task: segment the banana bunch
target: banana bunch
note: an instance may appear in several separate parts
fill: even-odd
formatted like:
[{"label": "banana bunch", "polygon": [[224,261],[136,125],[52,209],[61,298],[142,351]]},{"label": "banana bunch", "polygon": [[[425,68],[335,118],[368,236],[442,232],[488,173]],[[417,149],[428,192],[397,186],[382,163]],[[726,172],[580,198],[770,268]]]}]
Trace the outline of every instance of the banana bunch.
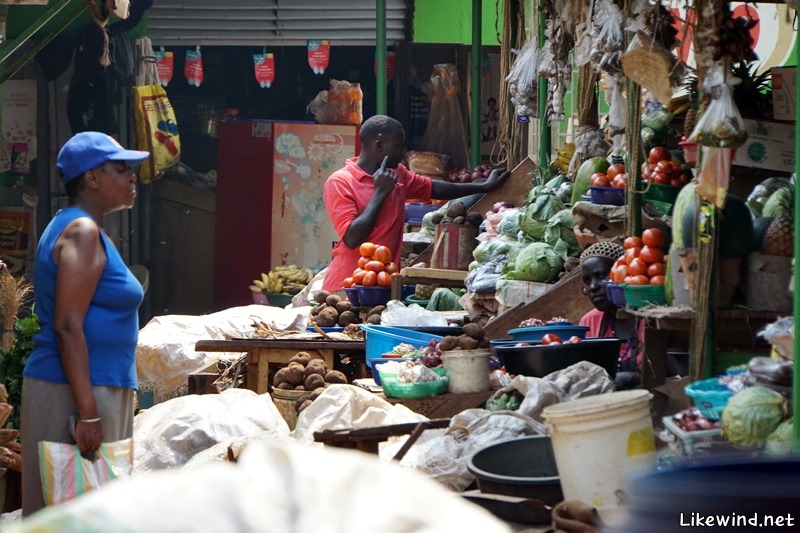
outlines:
[{"label": "banana bunch", "polygon": [[261,273],[260,279],[255,279],[250,289],[255,293],[269,292],[276,293],[296,293],[303,289],[311,280],[314,276],[313,271],[309,268],[301,268],[295,265],[282,265],[274,268],[268,273]]},{"label": "banana bunch", "polygon": [[566,175],[568,171],[570,162],[575,151],[575,143],[566,143],[564,146],[556,150],[557,158],[552,161],[550,165],[551,169]]}]

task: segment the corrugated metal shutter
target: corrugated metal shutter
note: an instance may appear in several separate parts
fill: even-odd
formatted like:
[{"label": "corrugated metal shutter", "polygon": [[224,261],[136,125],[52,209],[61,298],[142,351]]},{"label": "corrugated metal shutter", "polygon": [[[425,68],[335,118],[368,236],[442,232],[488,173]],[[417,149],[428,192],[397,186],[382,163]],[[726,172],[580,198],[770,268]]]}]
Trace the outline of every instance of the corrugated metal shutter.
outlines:
[{"label": "corrugated metal shutter", "polygon": [[[307,40],[328,39],[335,45],[374,45],[376,29],[375,0],[238,0],[231,2],[220,0],[155,0],[147,15],[147,33],[154,45],[187,45],[288,46],[305,45]],[[406,0],[387,0],[387,43],[392,44],[405,39],[406,29]]]}]

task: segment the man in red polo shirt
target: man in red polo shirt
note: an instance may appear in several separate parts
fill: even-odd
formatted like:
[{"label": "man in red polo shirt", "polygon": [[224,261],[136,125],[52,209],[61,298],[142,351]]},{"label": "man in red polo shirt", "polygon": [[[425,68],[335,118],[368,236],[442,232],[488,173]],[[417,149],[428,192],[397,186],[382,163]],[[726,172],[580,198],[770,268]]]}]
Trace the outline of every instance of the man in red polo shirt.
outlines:
[{"label": "man in red polo shirt", "polygon": [[323,286],[326,291],[341,291],[343,279],[352,276],[360,257],[359,246],[366,241],[390,247],[393,257],[399,259],[402,247],[405,202],[408,197],[426,201],[433,199],[452,199],[474,194],[486,193],[502,184],[510,174],[507,169],[495,169],[486,181],[479,183],[453,183],[437,180],[411,172],[401,162],[406,150],[404,129],[399,121],[384,115],[376,115],[365,121],[360,130],[362,148],[358,157],[349,159],[344,167],[331,175],[324,185],[323,198],[327,211],[340,240],[334,248]]}]

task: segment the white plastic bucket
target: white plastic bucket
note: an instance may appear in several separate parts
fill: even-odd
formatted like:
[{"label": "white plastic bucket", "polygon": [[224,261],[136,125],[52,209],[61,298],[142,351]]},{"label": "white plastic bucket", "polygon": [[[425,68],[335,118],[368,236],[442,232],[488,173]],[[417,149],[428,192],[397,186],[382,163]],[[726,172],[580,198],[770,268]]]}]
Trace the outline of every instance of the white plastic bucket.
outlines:
[{"label": "white plastic bucket", "polygon": [[580,500],[601,510],[618,507],[623,503],[628,481],[632,475],[641,474],[654,468],[656,462],[655,443],[649,402],[653,395],[645,390],[632,390],[599,395],[554,405],[546,408],[543,412],[551,439],[565,500]]},{"label": "white plastic bucket", "polygon": [[443,367],[449,379],[448,386],[448,393],[468,393],[481,392],[489,390],[490,350],[453,350],[442,352],[441,358]]}]

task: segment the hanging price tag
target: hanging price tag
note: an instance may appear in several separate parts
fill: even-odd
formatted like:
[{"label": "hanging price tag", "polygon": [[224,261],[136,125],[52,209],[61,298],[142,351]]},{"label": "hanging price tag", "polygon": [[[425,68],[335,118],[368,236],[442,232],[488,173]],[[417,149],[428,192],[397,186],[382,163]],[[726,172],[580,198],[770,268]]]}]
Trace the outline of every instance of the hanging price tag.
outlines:
[{"label": "hanging price tag", "polygon": [[174,52],[154,51],[154,55],[156,58],[156,65],[159,81],[162,86],[166,87],[173,77],[174,69]]},{"label": "hanging price tag", "polygon": [[187,50],[184,68],[184,74],[189,84],[194,86],[199,87],[203,81],[203,69],[202,58],[199,45],[195,51]]},{"label": "hanging price tag", "polygon": [[[388,84],[394,78],[396,70],[396,64],[397,56],[395,52],[389,51],[386,56],[386,80]],[[377,62],[378,61],[374,60],[373,65],[373,71],[376,76],[377,74]]]},{"label": "hanging price tag", "polygon": [[308,40],[308,63],[312,70],[316,74],[323,74],[329,65],[330,51],[330,44],[328,40]]},{"label": "hanging price tag", "polygon": [[263,53],[261,54],[253,54],[255,77],[261,88],[269,88],[274,80],[275,73],[274,64],[274,53]]}]

